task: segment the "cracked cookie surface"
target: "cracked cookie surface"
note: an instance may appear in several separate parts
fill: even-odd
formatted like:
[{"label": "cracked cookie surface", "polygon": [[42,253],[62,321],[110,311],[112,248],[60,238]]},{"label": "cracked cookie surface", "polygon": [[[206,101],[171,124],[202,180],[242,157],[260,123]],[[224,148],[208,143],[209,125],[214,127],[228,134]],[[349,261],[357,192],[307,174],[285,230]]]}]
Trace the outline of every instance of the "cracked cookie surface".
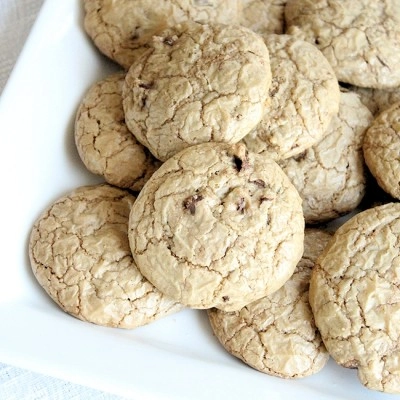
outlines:
[{"label": "cracked cookie surface", "polygon": [[331,238],[331,234],[321,229],[305,228],[304,253],[291,278],[277,291],[272,294],[251,303],[240,310],[233,312],[226,312],[215,309],[208,310],[208,316],[215,335],[228,352],[239,358],[252,367],[267,374],[286,378],[300,378],[317,373],[324,367],[329,357],[318,331],[315,326],[314,320],[308,299],[308,291],[312,268],[317,258]]},{"label": "cracked cookie surface", "polygon": [[333,116],[338,113],[340,95],[339,86],[334,71],[322,53],[314,46],[307,42],[288,35],[267,34],[263,36],[269,51],[272,76],[272,83],[269,91],[270,97],[270,105],[266,108],[262,119],[255,129],[246,136],[243,140],[251,151],[258,153],[267,153],[275,159],[284,159],[300,153],[320,141],[325,133]]},{"label": "cracked cookie surface", "polygon": [[167,160],[145,185],[132,208],[129,221],[129,235],[132,253],[141,272],[161,291],[189,307],[204,309],[214,307],[228,311],[237,309],[280,288],[291,275],[303,252],[304,222],[299,195],[279,166],[269,158],[247,152],[243,144],[232,145],[217,143],[208,143],[189,147]]},{"label": "cracked cookie surface", "polygon": [[271,33],[282,34],[284,30],[284,21],[285,23],[284,11],[286,0],[240,0],[239,3],[240,6],[239,11],[239,21],[240,25],[247,27],[260,34]]},{"label": "cracked cookie surface", "polygon": [[105,184],[81,187],[60,198],[45,210],[35,223],[32,229],[29,242],[29,253],[32,270],[37,280],[51,298],[66,312],[82,320],[105,326],[125,328],[133,328],[146,324],[183,308],[180,304],[166,297],[144,278],[137,268],[130,252],[128,236],[128,217],[135,197],[125,190]]},{"label": "cracked cookie surface", "polygon": [[139,191],[148,179],[161,163],[140,143],[136,139],[126,126],[122,102],[122,89],[126,73],[120,72],[111,75],[93,84],[84,96],[77,111],[75,123],[75,142],[80,157],[87,169],[96,174],[104,177],[105,181],[113,185],[123,188],[128,188],[135,191]]},{"label": "cracked cookie surface", "polygon": [[85,30],[100,51],[126,69],[128,69],[135,59],[145,50],[153,35],[162,29],[190,20],[204,23],[209,22],[214,22],[230,24],[235,23],[238,19],[238,7],[237,0],[165,0],[155,3],[150,0],[83,0],[85,13],[84,22]]},{"label": "cracked cookie surface", "polygon": [[378,1],[364,0],[288,0],[285,9],[285,17],[287,25],[287,33],[298,35],[314,44],[320,49],[331,64],[339,81],[353,84],[360,87],[379,88],[392,88],[400,86],[400,70],[398,66],[400,62],[400,3],[396,0],[382,0]]},{"label": "cracked cookie surface", "polygon": [[303,210],[306,223],[316,223],[331,220],[355,209],[364,197],[367,182],[366,177],[362,145],[365,134],[373,119],[371,112],[361,102],[355,93],[343,91],[341,95],[340,105],[338,115],[334,116],[324,138],[318,143],[297,156],[278,162],[298,191],[303,200]]},{"label": "cracked cookie surface", "polygon": [[390,203],[385,205],[369,209],[354,216],[338,229],[317,261],[313,270],[310,285],[310,302],[315,318],[316,323],[327,349],[336,362],[345,367],[358,369],[358,376],[363,385],[371,389],[391,393],[400,393],[400,369],[398,360],[400,356],[400,262],[399,242],[400,236],[400,203]]},{"label": "cracked cookie surface", "polygon": [[263,40],[259,35],[244,27],[231,25],[187,23],[165,30],[154,37],[151,49],[132,65],[127,74],[123,92],[123,103],[127,125],[141,143],[148,147],[155,157],[164,161],[179,151],[191,145],[212,141],[219,142],[236,143],[257,125],[263,114],[271,81],[271,73],[268,50]]},{"label": "cracked cookie surface", "polygon": [[389,90],[385,89],[379,89],[363,88],[352,85],[347,85],[348,89],[358,94],[363,104],[367,106],[374,116],[376,116],[387,109],[395,103],[400,102],[400,87]]},{"label": "cracked cookie surface", "polygon": [[400,102],[397,102],[376,117],[366,133],[363,146],[365,161],[370,171],[377,181],[379,186],[396,199],[400,199],[400,160],[399,156],[400,150]]}]

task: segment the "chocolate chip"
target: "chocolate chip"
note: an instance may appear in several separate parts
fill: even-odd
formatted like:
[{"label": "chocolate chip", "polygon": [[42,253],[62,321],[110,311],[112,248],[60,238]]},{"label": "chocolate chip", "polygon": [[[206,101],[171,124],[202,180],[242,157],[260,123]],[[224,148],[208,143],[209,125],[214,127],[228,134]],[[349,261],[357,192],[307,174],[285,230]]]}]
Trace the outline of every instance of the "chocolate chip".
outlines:
[{"label": "chocolate chip", "polygon": [[133,30],[130,38],[132,39],[130,40],[138,40],[140,38],[140,34],[137,32],[140,30],[140,26],[135,26],[134,30]]},{"label": "chocolate chip", "polygon": [[245,198],[241,197],[239,201],[237,207],[237,211],[238,211],[242,214],[244,213],[245,205],[246,205]]},{"label": "chocolate chip", "polygon": [[242,169],[242,165],[243,163],[242,159],[236,156],[234,156],[234,162],[237,170],[240,171]]},{"label": "chocolate chip", "polygon": [[163,43],[167,45],[172,46],[175,42],[173,38],[171,37],[166,37],[165,39],[164,37]]},{"label": "chocolate chip", "polygon": [[151,89],[153,86],[153,82],[151,83],[140,83],[138,86],[141,88],[147,89]]},{"label": "chocolate chip", "polygon": [[248,155],[247,151],[242,147],[239,147],[239,148],[236,154],[233,154],[233,161],[236,168],[238,172],[245,169],[249,168],[250,164],[249,165]]},{"label": "chocolate chip", "polygon": [[244,169],[247,169],[250,165],[247,158],[241,158],[235,155],[233,158],[235,166],[238,171],[239,172]]},{"label": "chocolate chip", "polygon": [[305,151],[293,157],[293,159],[297,162],[299,162],[305,159],[307,155],[307,152]]},{"label": "chocolate chip", "polygon": [[142,98],[141,103],[142,106],[141,107],[142,111],[146,106],[147,97],[145,94]]},{"label": "chocolate chip", "polygon": [[253,181],[249,181],[252,183],[253,183],[262,188],[265,188],[266,187],[266,183],[262,180],[261,179],[257,179]]},{"label": "chocolate chip", "polygon": [[183,205],[184,209],[190,210],[189,211],[191,215],[195,215],[196,209],[196,203],[202,200],[203,200],[203,196],[199,195],[194,195],[187,198],[183,201]]},{"label": "chocolate chip", "polygon": [[274,198],[263,196],[261,197],[260,198],[260,204],[261,204],[266,201],[272,201],[273,199]]}]

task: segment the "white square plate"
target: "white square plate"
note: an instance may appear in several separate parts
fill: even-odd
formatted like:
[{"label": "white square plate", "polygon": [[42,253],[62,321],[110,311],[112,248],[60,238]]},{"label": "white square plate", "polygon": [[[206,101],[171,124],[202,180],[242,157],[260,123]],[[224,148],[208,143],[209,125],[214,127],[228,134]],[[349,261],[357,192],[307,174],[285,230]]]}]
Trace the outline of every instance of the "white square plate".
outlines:
[{"label": "white square plate", "polygon": [[77,106],[83,95],[90,85],[117,68],[105,60],[92,45],[82,29],[82,6],[79,0],[47,0],[1,98],[0,107],[1,157],[2,183],[1,187],[2,259],[0,266],[0,361],[54,376],[135,399],[268,399],[273,400],[293,397],[299,400],[307,399],[380,399],[389,400],[396,397],[366,390],[358,381],[356,372],[339,367],[332,360],[318,375],[295,381],[271,377],[256,371],[226,353],[211,332],[205,312],[186,310],[144,327],[131,331],[101,327],[80,321],[64,313],[47,297],[32,275],[27,254],[27,242],[32,224],[43,209],[56,199],[78,186],[101,181],[85,170],[76,152],[73,137],[73,123]]}]

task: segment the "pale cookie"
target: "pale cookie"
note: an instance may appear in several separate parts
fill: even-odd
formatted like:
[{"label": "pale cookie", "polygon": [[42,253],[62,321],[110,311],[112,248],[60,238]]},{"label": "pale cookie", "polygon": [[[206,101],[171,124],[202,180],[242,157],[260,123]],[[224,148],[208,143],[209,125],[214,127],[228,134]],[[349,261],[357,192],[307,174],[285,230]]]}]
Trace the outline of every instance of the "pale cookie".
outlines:
[{"label": "pale cookie", "polygon": [[230,145],[219,143],[208,143],[189,147],[168,160],[153,174],[140,193],[131,211],[129,225],[129,236],[133,255],[140,270],[160,291],[189,307],[203,309],[214,307],[227,311],[234,311],[280,288],[290,277],[303,252],[304,222],[299,195],[279,166],[268,158],[248,152],[243,144]]},{"label": "pale cookie", "polygon": [[376,116],[387,109],[392,105],[400,101],[400,87],[391,90],[363,88],[351,85],[347,85],[348,89],[358,94],[363,104],[367,106],[371,110],[372,114]]},{"label": "pale cookie", "polygon": [[240,359],[250,366],[264,373],[284,378],[300,378],[317,373],[324,367],[329,357],[315,324],[308,298],[309,281],[314,263],[332,236],[322,229],[305,229],[304,253],[292,276],[282,288],[272,294],[254,302],[235,312],[226,312],[215,309],[208,310],[208,316],[215,335],[227,351]]},{"label": "pale cookie", "polygon": [[165,0],[156,2],[149,0],[83,0],[85,13],[84,24],[85,29],[89,36],[100,51],[123,67],[128,69],[133,62],[146,48],[154,35],[160,30],[190,20],[204,23],[213,22],[230,24],[238,22],[238,0]]},{"label": "pale cookie", "polygon": [[52,299],[67,313],[82,320],[105,326],[125,328],[134,328],[148,323],[181,309],[181,305],[163,295],[141,275],[131,255],[127,233],[129,212],[136,198],[127,191],[104,184],[100,185],[81,187],[60,198],[45,210],[33,226],[29,243],[29,255],[33,272],[38,281]]},{"label": "pale cookie", "polygon": [[336,362],[345,367],[358,369],[358,375],[363,385],[371,389],[385,392],[400,393],[400,253],[400,203],[390,203],[385,205],[369,209],[354,216],[338,229],[318,260],[313,270],[310,285],[310,304],[314,313],[315,321],[327,349]]},{"label": "pale cookie", "polygon": [[141,143],[148,147],[155,157],[164,161],[182,149],[195,144],[213,141],[218,142],[236,143],[257,125],[263,114],[271,81],[271,74],[268,49],[260,36],[245,27],[218,24],[208,25],[188,23],[164,31],[154,38],[153,47],[137,62],[132,65],[127,74],[123,93],[125,117],[127,125]]},{"label": "pale cookie", "polygon": [[122,188],[128,188],[136,191],[140,190],[148,179],[161,163],[140,143],[128,129],[125,123],[122,101],[122,88],[126,73],[116,73],[105,78],[92,85],[83,98],[77,111],[75,123],[75,141],[78,152],[86,168],[95,174],[103,176],[106,182]]},{"label": "pale cookie", "polygon": [[366,178],[362,146],[364,136],[373,119],[371,112],[361,102],[355,93],[347,92],[342,92],[339,111],[338,115],[333,118],[324,138],[318,143],[298,156],[278,162],[298,191],[303,201],[303,210],[306,223],[314,223],[328,221],[354,210],[364,197],[366,186]]},{"label": "pale cookie", "polygon": [[396,0],[288,0],[285,9],[285,15],[287,26],[287,33],[301,36],[306,40],[314,44],[320,49],[331,64],[339,81],[353,84],[360,87],[381,88],[392,88],[400,86],[400,70],[398,66],[400,62],[400,2]]},{"label": "pale cookie", "polygon": [[366,133],[363,146],[365,161],[370,171],[377,181],[380,186],[388,193],[395,198],[400,199],[400,102],[397,102],[377,116]]},{"label": "pale cookie", "polygon": [[264,34],[265,42],[269,50],[272,75],[272,84],[270,90],[271,105],[266,108],[262,119],[255,129],[245,137],[244,141],[250,150],[259,153],[267,153],[275,159],[287,158],[300,153],[320,141],[324,135],[332,118],[338,111],[340,94],[338,82],[330,64],[318,49],[309,43],[288,35]]},{"label": "pale cookie", "polygon": [[247,27],[260,34],[270,33],[283,34],[285,20],[284,15],[284,11],[286,0],[238,0],[241,7],[239,11],[239,21],[240,25]]}]

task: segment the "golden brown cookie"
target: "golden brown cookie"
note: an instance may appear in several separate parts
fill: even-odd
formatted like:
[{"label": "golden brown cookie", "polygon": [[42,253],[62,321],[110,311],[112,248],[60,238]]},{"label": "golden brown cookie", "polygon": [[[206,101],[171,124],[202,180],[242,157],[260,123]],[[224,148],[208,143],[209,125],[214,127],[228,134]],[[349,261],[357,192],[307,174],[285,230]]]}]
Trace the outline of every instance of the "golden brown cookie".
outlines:
[{"label": "golden brown cookie", "polygon": [[129,235],[132,253],[141,272],[162,292],[189,307],[203,309],[214,307],[228,311],[236,310],[276,290],[284,284],[291,275],[303,252],[304,220],[299,195],[279,166],[269,158],[247,152],[243,144],[206,143],[189,147],[169,159],[153,174],[140,193],[131,211],[129,222]]},{"label": "golden brown cookie", "polygon": [[238,21],[238,8],[237,0],[165,0],[157,2],[150,0],[83,0],[85,14],[84,27],[89,36],[100,51],[126,69],[136,60],[145,49],[152,38],[158,31],[185,21],[192,20],[203,23],[212,22],[231,24]]},{"label": "golden brown cookie", "polygon": [[103,176],[106,182],[122,188],[128,188],[136,191],[140,190],[148,179],[161,163],[140,143],[136,139],[126,126],[122,102],[122,89],[126,73],[120,72],[111,75],[93,84],[87,92],[81,102],[76,115],[75,126],[75,141],[78,152],[86,168],[95,174]]},{"label": "golden brown cookie", "polygon": [[155,157],[164,161],[182,149],[195,144],[213,141],[218,142],[236,143],[258,124],[263,114],[271,81],[271,74],[268,50],[261,37],[247,28],[232,25],[187,23],[164,31],[154,37],[152,48],[131,66],[127,74],[123,94],[123,103],[127,125],[141,143],[148,147]]},{"label": "golden brown cookie", "polygon": [[380,186],[388,193],[395,198],[400,199],[400,102],[397,102],[377,116],[366,133],[363,146],[365,161],[370,171],[377,181]]},{"label": "golden brown cookie", "polygon": [[243,140],[250,150],[259,153],[267,153],[275,159],[282,159],[294,156],[314,145],[322,139],[333,116],[337,114],[339,107],[340,92],[338,83],[332,68],[326,59],[316,47],[307,42],[288,35],[267,34],[263,36],[269,51],[272,76],[272,82],[270,92],[271,103],[265,110],[262,120],[253,131],[246,136]]},{"label": "golden brown cookie", "polygon": [[315,324],[308,298],[309,281],[312,269],[317,258],[331,238],[330,234],[321,229],[306,228],[305,233],[304,253],[291,278],[277,291],[234,312],[226,312],[213,308],[208,311],[208,316],[215,335],[228,352],[239,358],[252,367],[267,374],[285,378],[300,378],[317,373],[324,367],[329,357]]},{"label": "golden brown cookie", "polygon": [[319,258],[313,270],[310,286],[310,303],[315,317],[315,321],[327,349],[336,362],[345,367],[358,369],[358,375],[361,383],[370,389],[391,393],[400,393],[400,262],[400,203],[390,203],[385,205],[369,209],[354,216],[338,229]]},{"label": "golden brown cookie", "polygon": [[317,144],[297,156],[278,162],[298,191],[303,200],[303,210],[306,223],[315,223],[327,221],[354,210],[364,197],[366,186],[366,177],[362,146],[365,132],[371,124],[373,117],[370,111],[361,102],[355,93],[342,91],[341,95],[340,108],[337,116],[334,116],[324,138]]},{"label": "golden brown cookie", "polygon": [[301,36],[315,45],[320,49],[331,64],[339,81],[362,87],[377,88],[394,88],[400,86],[400,70],[398,66],[400,62],[400,4],[398,0],[381,0],[377,1],[365,0],[288,0],[285,9],[285,17],[288,29],[287,33]]},{"label": "golden brown cookie", "polygon": [[136,198],[124,190],[105,184],[81,187],[60,198],[47,208],[38,219],[32,229],[29,244],[29,254],[33,273],[40,284],[51,298],[66,312],[82,320],[101,325],[124,328],[135,328],[182,309],[182,305],[166,297],[144,278],[137,268],[131,254],[127,234],[129,213]]}]

